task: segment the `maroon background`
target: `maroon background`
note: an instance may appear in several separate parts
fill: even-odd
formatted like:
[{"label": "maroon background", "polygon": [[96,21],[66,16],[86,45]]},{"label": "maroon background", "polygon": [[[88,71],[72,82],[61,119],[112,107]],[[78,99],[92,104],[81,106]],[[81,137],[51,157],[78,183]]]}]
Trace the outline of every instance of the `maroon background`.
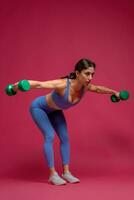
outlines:
[{"label": "maroon background", "polygon": [[[20,93],[15,96],[10,97],[4,94],[4,89],[7,84],[15,82],[22,79],[37,80],[42,81],[56,79],[73,71],[74,66],[77,61],[82,58],[88,58],[96,62],[96,73],[93,80],[93,84],[106,86],[116,90],[128,90],[130,93],[130,100],[114,104],[110,100],[110,96],[93,93],[87,93],[80,103],[77,106],[65,111],[65,114],[68,124],[71,146],[71,170],[81,176],[95,174],[108,175],[118,173],[128,173],[132,175],[134,171],[134,152],[133,101],[134,47],[134,28],[133,24],[134,20],[134,2],[129,0],[98,1],[100,0],[87,1],[5,1],[1,2],[0,11],[0,43],[0,55],[1,53],[0,66],[1,82],[0,86],[1,96],[0,100],[1,109],[0,116],[1,126],[0,149],[0,175],[3,177],[19,177],[27,179],[41,177],[45,174],[48,175],[48,169],[43,156],[43,139],[42,135],[32,120],[29,111],[29,106],[32,100],[38,96],[47,94],[50,90],[34,89],[26,93]],[[57,169],[61,172],[61,160],[59,154],[59,141],[56,135],[54,144],[55,156],[55,164]]]}]

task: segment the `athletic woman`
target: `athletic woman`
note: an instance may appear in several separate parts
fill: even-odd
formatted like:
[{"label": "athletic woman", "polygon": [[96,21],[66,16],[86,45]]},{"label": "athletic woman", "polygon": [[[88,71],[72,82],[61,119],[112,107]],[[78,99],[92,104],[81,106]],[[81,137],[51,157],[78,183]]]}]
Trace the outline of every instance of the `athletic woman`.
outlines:
[{"label": "athletic woman", "polygon": [[[69,108],[78,104],[86,92],[89,91],[106,94],[113,94],[119,97],[119,92],[106,87],[91,84],[91,81],[94,75],[96,66],[95,63],[88,59],[81,59],[76,63],[74,71],[67,76],[56,80],[43,81],[43,82],[40,81],[28,80],[30,84],[31,88],[39,88],[54,89],[50,93],[45,96],[41,96],[32,101],[30,108],[30,112],[34,121],[41,131],[44,137],[44,143],[43,148],[45,157],[47,161],[47,164],[50,170],[49,181],[53,184],[58,185],[62,185],[68,182],[73,183],[77,183],[81,181],[78,178],[72,175],[69,168],[70,156],[70,146],[67,127],[66,121],[62,110]],[[53,147],[54,135],[55,131],[58,136],[60,140],[60,152],[62,160],[63,172],[61,176],[57,172],[54,165],[54,156]],[[14,83],[14,91],[18,91],[18,83]]]}]

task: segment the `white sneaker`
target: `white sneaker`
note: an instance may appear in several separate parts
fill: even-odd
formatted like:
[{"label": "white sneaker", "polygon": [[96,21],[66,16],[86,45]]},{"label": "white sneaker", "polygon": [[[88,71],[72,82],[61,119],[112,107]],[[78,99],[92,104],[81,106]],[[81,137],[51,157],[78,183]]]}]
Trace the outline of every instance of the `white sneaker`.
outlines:
[{"label": "white sneaker", "polygon": [[63,185],[67,184],[67,182],[59,176],[57,172],[55,172],[52,176],[51,174],[48,181],[53,184],[56,185]]},{"label": "white sneaker", "polygon": [[70,172],[65,172],[67,173],[62,174],[62,178],[64,178],[67,182],[74,183],[79,183],[81,181],[79,179],[73,176]]}]

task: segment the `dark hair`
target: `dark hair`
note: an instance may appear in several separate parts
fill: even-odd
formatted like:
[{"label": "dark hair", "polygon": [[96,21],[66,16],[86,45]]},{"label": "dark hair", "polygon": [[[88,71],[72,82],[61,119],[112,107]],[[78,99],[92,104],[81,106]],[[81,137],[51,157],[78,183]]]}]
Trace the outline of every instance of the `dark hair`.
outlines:
[{"label": "dark hair", "polygon": [[80,59],[75,65],[75,67],[74,72],[72,72],[68,75],[64,77],[61,78],[77,79],[76,78],[76,71],[80,72],[85,69],[88,69],[90,67],[94,67],[95,69],[96,65],[96,64],[90,60],[88,59]]}]

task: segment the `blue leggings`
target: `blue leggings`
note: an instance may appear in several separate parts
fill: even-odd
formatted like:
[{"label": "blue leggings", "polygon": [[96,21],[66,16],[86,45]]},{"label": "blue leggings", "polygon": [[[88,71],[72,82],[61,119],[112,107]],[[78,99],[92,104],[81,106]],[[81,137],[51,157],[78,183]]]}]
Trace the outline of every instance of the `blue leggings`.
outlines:
[{"label": "blue leggings", "polygon": [[30,112],[34,121],[39,128],[43,134],[45,141],[43,148],[44,154],[48,164],[49,168],[55,167],[54,166],[54,154],[53,149],[54,133],[56,132],[60,140],[60,152],[62,160],[63,165],[69,164],[70,154],[70,147],[68,134],[66,122],[64,115],[62,111],[63,110],[55,110],[48,107],[45,96],[42,96],[37,98],[31,103],[30,108]]}]

